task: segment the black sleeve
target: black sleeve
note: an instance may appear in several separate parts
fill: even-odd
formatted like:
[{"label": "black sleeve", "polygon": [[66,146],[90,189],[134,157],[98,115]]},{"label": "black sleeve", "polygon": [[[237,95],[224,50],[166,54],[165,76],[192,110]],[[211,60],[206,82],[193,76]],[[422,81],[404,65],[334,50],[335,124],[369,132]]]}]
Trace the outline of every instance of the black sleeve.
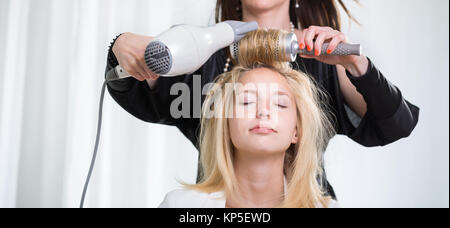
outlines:
[{"label": "black sleeve", "polygon": [[[194,74],[200,74],[202,68],[201,68],[192,74],[172,77],[158,77],[155,88],[151,89],[146,81],[141,82],[132,77],[114,81],[108,82],[107,85],[108,90],[113,99],[123,108],[128,112],[137,118],[143,121],[153,123],[176,126],[180,124],[181,119],[174,119],[170,113],[170,106],[173,100],[179,96],[174,95],[170,96],[170,88],[174,83],[183,82],[190,85]],[[116,57],[112,51],[112,48],[119,35],[114,40],[109,48],[108,53],[107,64],[105,72],[105,78],[108,71],[112,69],[118,65]]]},{"label": "black sleeve", "polygon": [[367,73],[360,77],[354,77],[347,70],[346,73],[352,83],[356,88],[358,92],[362,94],[367,104],[367,113],[360,121],[358,126],[351,131],[346,133],[349,137],[360,144],[368,147],[379,146],[383,146],[409,136],[417,124],[419,116],[419,108],[404,99],[400,90],[388,81],[378,69],[374,66],[373,62],[369,59],[369,64]]}]

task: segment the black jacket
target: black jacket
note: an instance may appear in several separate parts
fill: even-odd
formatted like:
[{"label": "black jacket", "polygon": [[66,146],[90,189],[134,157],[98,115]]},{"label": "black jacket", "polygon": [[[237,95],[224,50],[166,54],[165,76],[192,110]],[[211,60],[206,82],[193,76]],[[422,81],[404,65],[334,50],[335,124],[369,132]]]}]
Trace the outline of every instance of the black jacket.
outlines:
[{"label": "black jacket", "polygon": [[[329,106],[335,117],[335,127],[337,134],[345,135],[361,145],[368,147],[383,146],[410,135],[418,122],[419,108],[413,105],[403,98],[400,90],[388,81],[369,59],[369,68],[367,73],[361,77],[353,77],[347,70],[347,75],[352,83],[363,96],[367,104],[367,114],[361,119],[346,106],[344,98],[340,90],[337,73],[335,66],[322,63],[314,59],[299,58],[293,64],[294,69],[304,71],[311,75],[321,88],[329,94]],[[161,77],[157,79],[155,89],[150,89],[146,81],[141,82],[132,78],[124,79],[108,83],[108,91],[115,101],[128,112],[137,118],[147,122],[176,126],[198,149],[198,136],[200,124],[200,118],[184,118],[174,119],[170,114],[170,106],[172,101],[178,97],[170,95],[170,88],[175,83],[182,82],[187,84],[192,91],[194,74],[201,75],[201,86],[211,82],[223,72],[227,56],[224,48],[209,58],[207,62],[192,75],[183,75],[175,77]],[[105,75],[109,70],[118,65],[117,59],[112,51],[113,42],[109,50]],[[334,192],[325,177],[322,184],[327,193],[336,199]],[[202,174],[200,165],[198,177]],[[193,110],[191,101],[191,115]]]}]

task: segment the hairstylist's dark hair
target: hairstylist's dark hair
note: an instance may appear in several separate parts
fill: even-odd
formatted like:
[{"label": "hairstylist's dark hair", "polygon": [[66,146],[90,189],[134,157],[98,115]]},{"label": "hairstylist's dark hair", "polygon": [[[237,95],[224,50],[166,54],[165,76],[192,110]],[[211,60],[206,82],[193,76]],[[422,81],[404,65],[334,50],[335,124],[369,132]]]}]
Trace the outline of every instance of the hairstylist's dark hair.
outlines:
[{"label": "hairstylist's dark hair", "polygon": [[[300,7],[296,9],[296,0],[290,0],[290,18],[297,28],[301,27],[306,28],[313,25],[318,26],[327,26],[340,31],[341,27],[340,15],[336,3],[337,1],[349,18],[359,24],[359,22],[352,16],[342,0],[298,0]],[[237,20],[242,21],[242,11],[241,0],[217,0],[216,9],[216,23],[227,20]],[[359,0],[354,0],[355,2],[359,4]]]}]

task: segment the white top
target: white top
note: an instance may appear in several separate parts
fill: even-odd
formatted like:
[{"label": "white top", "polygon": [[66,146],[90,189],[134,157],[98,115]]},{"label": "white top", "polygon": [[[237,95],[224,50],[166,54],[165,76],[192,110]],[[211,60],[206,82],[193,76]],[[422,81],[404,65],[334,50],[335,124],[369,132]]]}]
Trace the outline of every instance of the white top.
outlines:
[{"label": "white top", "polygon": [[[163,201],[159,206],[159,208],[226,208],[226,198],[224,192],[222,191],[210,193],[205,193],[194,190],[182,189],[178,189],[170,192],[166,195]],[[334,200],[330,202],[329,208],[339,208],[338,202]],[[286,177],[284,177],[284,191],[287,192],[287,186]]]}]

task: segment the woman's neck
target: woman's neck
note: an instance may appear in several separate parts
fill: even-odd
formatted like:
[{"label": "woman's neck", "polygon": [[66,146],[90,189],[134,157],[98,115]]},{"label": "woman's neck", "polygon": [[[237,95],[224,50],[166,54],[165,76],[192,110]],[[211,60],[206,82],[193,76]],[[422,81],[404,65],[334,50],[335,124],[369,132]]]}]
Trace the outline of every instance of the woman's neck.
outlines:
[{"label": "woman's neck", "polygon": [[263,157],[248,156],[248,153],[235,153],[238,154],[247,154],[244,156],[236,156],[234,163],[235,172],[239,187],[242,199],[227,199],[227,205],[230,207],[237,207],[254,208],[261,207],[268,208],[277,206],[282,202],[284,193],[284,176],[283,172],[284,162],[284,153],[262,158]]},{"label": "woman's neck", "polygon": [[282,5],[266,10],[257,10],[247,9],[245,5],[242,6],[243,16],[243,21],[245,22],[256,21],[260,28],[275,29],[283,29],[290,32],[291,28],[290,26],[289,7],[290,1],[286,1]]}]

